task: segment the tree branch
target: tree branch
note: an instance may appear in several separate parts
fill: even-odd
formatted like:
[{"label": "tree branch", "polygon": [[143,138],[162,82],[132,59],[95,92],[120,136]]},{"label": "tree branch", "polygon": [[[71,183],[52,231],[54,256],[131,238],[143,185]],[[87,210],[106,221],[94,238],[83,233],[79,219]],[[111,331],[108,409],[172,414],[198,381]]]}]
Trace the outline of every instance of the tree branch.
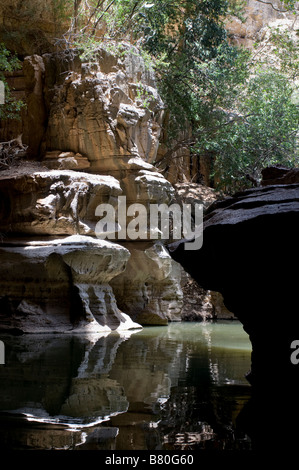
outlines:
[{"label": "tree branch", "polygon": [[[280,12],[286,13],[291,10],[282,10],[275,5],[273,5],[273,3],[269,1],[261,0],[255,0],[258,2],[263,4],[270,5],[275,11]],[[297,11],[296,8],[295,10]]]},{"label": "tree branch", "polygon": [[117,0],[112,0],[106,8],[102,13],[95,23],[93,27],[93,30],[91,35],[94,36],[96,29],[99,23],[104,16],[105,14],[115,2]]},{"label": "tree branch", "polygon": [[22,137],[21,135],[16,138],[6,142],[0,142],[0,170],[8,168],[15,162],[17,158],[25,157],[28,146],[22,143]]}]

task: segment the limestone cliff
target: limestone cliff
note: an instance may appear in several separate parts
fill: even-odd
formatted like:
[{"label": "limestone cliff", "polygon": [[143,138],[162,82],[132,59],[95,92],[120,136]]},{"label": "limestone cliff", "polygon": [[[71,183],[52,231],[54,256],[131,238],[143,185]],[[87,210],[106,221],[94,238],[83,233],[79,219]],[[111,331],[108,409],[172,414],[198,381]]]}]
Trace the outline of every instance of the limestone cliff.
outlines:
[{"label": "limestone cliff", "polygon": [[[6,123],[1,130],[2,140],[12,137],[11,132],[22,135],[23,142],[28,148],[28,161],[0,173],[1,208],[0,229],[3,239],[1,255],[5,261],[1,275],[3,280],[1,299],[3,316],[2,326],[11,330],[35,331],[72,330],[80,327],[106,330],[135,327],[141,324],[165,324],[170,320],[181,320],[182,296],[179,268],[166,251],[161,250],[148,235],[146,245],[139,242],[131,243],[126,235],[115,240],[102,242],[96,238],[96,208],[101,204],[109,204],[118,211],[118,195],[126,196],[124,211],[133,203],[141,203],[148,209],[151,203],[170,203],[174,196],[174,188],[152,165],[157,155],[163,109],[163,104],[156,89],[153,73],[146,65],[137,50],[127,43],[110,50],[100,47],[91,61],[83,62],[78,52],[49,54],[29,56],[24,60],[22,74],[9,78],[18,84],[19,91],[28,103],[20,122]],[[57,303],[57,325],[55,326],[55,307]],[[16,269],[18,262],[24,267],[20,270]],[[98,262],[97,267],[93,262],[93,256]],[[5,277],[6,269],[11,273]],[[73,313],[74,301],[77,307]]]},{"label": "limestone cliff", "polygon": [[[204,186],[194,185],[202,193],[200,197],[192,196],[191,178],[200,171],[209,176],[204,168],[199,169],[186,147],[169,155],[167,179],[153,165],[169,151],[163,146],[164,105],[157,91],[154,73],[145,62],[136,47],[129,43],[104,43],[91,55],[78,51],[61,48],[64,32],[68,27],[67,12],[62,12],[38,0],[22,3],[11,0],[0,6],[0,37],[11,50],[16,50],[23,61],[22,70],[8,76],[8,80],[16,95],[27,103],[20,121],[0,123],[0,141],[6,141],[21,135],[31,164],[22,164],[16,174],[2,172],[0,181],[1,203],[0,233],[8,244],[17,237],[23,239],[21,247],[30,247],[33,238],[36,244],[49,240],[49,253],[56,249],[51,240],[76,235],[95,237],[96,216],[95,209],[100,203],[109,203],[117,210],[117,198],[121,195],[126,197],[127,208],[133,203],[141,203],[148,209],[151,203],[172,203],[175,194],[184,199],[184,184],[188,182],[189,202],[202,202],[207,206],[216,198],[212,189],[208,195],[202,194]],[[131,255],[125,260],[126,268],[119,272],[115,261],[115,275],[109,280],[110,294],[118,306],[136,322],[162,324],[183,318],[232,317],[231,313],[226,310],[219,295],[213,292],[199,290],[188,276],[148,234],[147,241],[133,242],[124,236],[108,242],[114,254],[116,243]],[[293,26],[295,17],[274,10],[271,6],[248,0],[246,4],[246,22],[233,17],[227,27],[234,41],[251,48],[254,42],[266,38],[267,26],[284,23]],[[12,316],[28,301],[28,292],[22,299],[18,290],[17,300],[12,301],[14,294],[2,295],[3,305],[8,305]],[[94,305],[97,294],[99,308],[106,315],[98,288],[93,288],[88,295],[88,302]],[[77,290],[83,306],[87,290]],[[17,281],[14,276],[11,282],[26,284],[21,275]],[[66,285],[76,287],[73,278],[67,278]],[[30,302],[38,304],[34,294]],[[49,276],[49,290],[53,282]]]},{"label": "limestone cliff", "polygon": [[133,323],[129,317],[118,309],[109,281],[124,270],[130,254],[126,249],[118,245],[94,239],[90,237],[72,236],[60,239],[31,241],[27,239],[15,240],[1,244],[0,252],[1,258],[0,280],[1,288],[1,330],[12,332],[40,333],[49,332],[97,332],[140,328],[139,324]]},{"label": "limestone cliff", "polygon": [[19,56],[24,57],[28,55],[41,54],[55,50],[55,44],[58,40],[68,28],[69,21],[68,17],[72,14],[71,4],[67,6],[67,2],[62,3],[61,1],[50,2],[46,2],[42,0],[28,0],[24,2],[17,0],[9,0],[0,3],[0,42],[3,42],[9,50],[15,51]]},{"label": "limestone cliff", "polygon": [[267,33],[270,28],[284,27],[291,31],[298,27],[298,16],[286,11],[286,9],[280,1],[270,2],[259,2],[255,0],[248,0],[245,2],[244,13],[241,18],[239,17],[232,17],[226,23],[228,32],[234,42],[247,48],[252,49],[256,43],[262,43],[267,37]]}]

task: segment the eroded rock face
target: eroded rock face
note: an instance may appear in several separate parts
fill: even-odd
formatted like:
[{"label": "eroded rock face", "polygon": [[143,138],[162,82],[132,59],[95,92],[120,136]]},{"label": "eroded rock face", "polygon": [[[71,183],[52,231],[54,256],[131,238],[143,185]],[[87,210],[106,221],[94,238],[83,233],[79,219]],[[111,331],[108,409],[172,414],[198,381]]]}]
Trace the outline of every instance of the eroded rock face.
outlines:
[{"label": "eroded rock face", "polygon": [[273,430],[282,426],[290,430],[281,438],[281,442],[288,447],[298,441],[298,431],[293,432],[299,413],[297,402],[298,384],[298,367],[291,361],[292,343],[298,338],[299,324],[299,317],[297,313],[297,288],[298,280],[296,273],[299,260],[298,243],[299,209],[299,183],[258,188],[240,193],[217,204],[209,210],[204,220],[203,245],[200,250],[191,252],[184,250],[184,242],[170,248],[173,259],[179,262],[202,287],[220,292],[223,296],[226,307],[240,319],[252,343],[252,367],[250,378],[254,393],[248,416],[250,421],[249,430],[259,445],[266,446],[273,444]]},{"label": "eroded rock face", "polygon": [[[77,55],[70,65],[66,56],[44,55],[46,75],[45,81],[49,106],[49,118],[46,137],[46,145],[49,150],[69,150],[87,157],[90,162],[92,172],[102,173],[126,169],[126,163],[133,155],[151,163],[156,158],[161,128],[161,115],[163,104],[156,90],[153,72],[147,68],[137,49],[131,45],[123,43],[120,50],[113,52],[101,48],[94,54],[93,63],[83,63]],[[64,60],[66,70],[72,70],[62,76],[53,75],[53,68],[63,67],[56,63]]]},{"label": "eroded rock face", "polygon": [[294,168],[290,169],[288,168],[275,166],[265,168],[262,172],[262,177],[261,186],[269,186],[274,184],[277,185],[284,184],[282,185],[288,184],[299,183],[299,168]]},{"label": "eroded rock face", "polygon": [[61,10],[61,5],[46,3],[41,0],[29,0],[21,3],[17,0],[10,0],[5,2],[1,2],[0,9],[0,42],[4,42],[11,51],[15,51],[19,55],[24,56],[36,53],[42,54],[49,51],[55,50],[55,44],[58,38],[62,36],[68,28],[69,19],[72,14],[72,5],[68,5],[63,1],[63,14]]},{"label": "eroded rock face", "polygon": [[[109,265],[103,265],[98,257],[93,258],[88,242],[97,244],[96,227],[100,217],[96,215],[96,209],[100,204],[109,203],[118,210],[118,196],[123,194],[119,182],[113,177],[63,170],[42,171],[33,166],[20,167],[13,175],[11,171],[3,172],[0,180],[1,206],[1,218],[0,229],[5,241],[15,243],[12,258],[8,262],[5,249],[2,254],[12,273],[17,273],[20,262],[23,267],[21,278],[8,277],[2,287],[4,305],[9,304],[8,310],[13,312],[12,303],[18,312],[28,314],[28,318],[23,316],[18,317],[18,326],[9,327],[33,331],[43,330],[39,323],[48,322],[43,305],[51,305],[49,329],[55,328],[55,305],[57,305],[57,329],[69,330],[68,318],[61,319],[60,309],[71,311],[77,304],[70,299],[79,297],[85,316],[97,314],[103,324],[113,328],[118,320],[114,318],[118,309],[118,302],[124,312],[145,324],[165,324],[170,320],[178,320],[182,306],[182,295],[179,282],[180,270],[165,251],[155,251],[150,241],[146,246],[137,241],[138,248],[131,242],[128,246],[130,251],[124,248],[125,252],[132,255],[132,260],[125,275],[120,277],[112,287],[116,289],[117,301],[107,278]],[[124,211],[131,202],[141,202],[148,208],[150,203],[170,202],[173,188],[160,174],[152,171],[153,167],[136,158],[131,163],[135,176],[132,176],[130,197],[124,207]],[[86,236],[80,246],[82,251],[79,265],[85,263],[84,272],[89,274],[82,280],[77,272],[75,250],[62,257],[63,261],[53,255],[52,237],[78,234]],[[48,270],[44,271],[44,264],[49,265],[48,258],[52,260],[54,269],[61,267],[63,274],[70,268],[75,272],[70,280],[68,274],[56,282],[54,273],[48,278]],[[125,269],[126,265],[121,251],[114,249],[116,259],[113,263],[112,277],[118,276],[122,271],[113,270],[118,263]],[[21,249],[18,257],[15,252],[18,242],[12,242],[16,236],[27,237],[28,249]],[[53,293],[48,300],[47,291],[50,282],[50,289],[58,292],[56,300]],[[29,236],[37,240],[35,249],[29,246]],[[41,252],[38,265],[35,261],[37,251]],[[22,283],[27,295],[22,298]],[[104,240],[113,249],[118,246]],[[99,272],[95,266],[95,259],[99,264]],[[125,327],[130,323],[126,316]],[[36,248],[41,243],[44,248]],[[76,286],[71,289],[70,282]],[[93,268],[96,277],[92,277]],[[28,282],[24,274],[28,274]],[[16,283],[21,290],[16,289]],[[64,302],[64,295],[68,300]]]},{"label": "eroded rock face", "polygon": [[70,152],[52,151],[46,152],[46,154],[43,161],[43,165],[50,169],[63,170],[77,170],[82,171],[86,170],[90,168],[90,163],[87,158],[78,153]]},{"label": "eroded rock face", "polygon": [[172,260],[162,243],[158,242],[154,244],[138,242],[140,243],[127,243],[123,245],[130,251],[131,255],[130,259],[124,272],[114,278],[111,282],[119,307],[130,315],[133,320],[144,325],[164,325],[171,321],[180,321],[183,304],[183,294],[180,283],[181,275],[181,269],[180,265]]},{"label": "eroded rock face", "polygon": [[250,49],[254,48],[254,43],[262,41],[266,38],[269,26],[273,28],[284,26],[290,30],[293,28],[294,20],[294,16],[291,12],[287,12],[282,2],[278,1],[275,4],[270,2],[259,2],[255,0],[248,0],[245,2],[244,15],[244,20],[237,17],[233,17],[228,20],[226,25],[229,33],[234,41],[238,44]]},{"label": "eroded rock face", "polygon": [[32,241],[24,239],[16,240],[1,244],[0,250],[1,262],[0,273],[1,293],[1,329],[5,331],[20,331],[28,333],[57,332],[98,332],[116,330],[123,330],[140,327],[118,309],[110,283],[111,279],[124,271],[130,254],[126,249],[118,245],[84,236],[72,236],[54,240]]},{"label": "eroded rock face", "polygon": [[44,81],[45,67],[44,62],[41,56],[35,54],[31,56],[27,56],[24,60],[22,69],[7,74],[7,82],[13,97],[18,100],[22,100],[25,105],[21,110],[20,115],[20,119],[10,120],[1,120],[0,127],[0,141],[7,141],[19,137],[27,147],[27,157],[39,159],[43,148],[44,136],[46,130],[47,118],[47,112],[44,97]]},{"label": "eroded rock face", "polygon": [[[163,104],[155,86],[154,74],[145,64],[137,49],[129,44],[115,44],[114,50],[100,48],[90,62],[83,62],[76,51],[28,57],[24,62],[20,89],[27,101],[27,110],[18,128],[32,158],[41,160],[42,169],[36,170],[21,166],[17,173],[8,171],[1,174],[0,185],[1,200],[0,209],[1,216],[0,229],[5,238],[18,236],[35,237],[52,237],[72,235],[97,236],[96,225],[101,217],[95,215],[97,206],[107,203],[115,207],[117,217],[133,204],[142,204],[149,213],[149,204],[170,204],[174,197],[174,188],[152,164],[156,159],[163,114]],[[119,295],[119,300],[132,311],[133,300],[143,296],[144,287],[142,282],[148,282],[145,308],[138,313],[145,323],[165,323],[169,319],[177,319],[182,305],[178,269],[166,274],[164,269],[165,259],[152,261],[143,253],[146,275],[139,274],[131,286],[132,300]],[[105,297],[110,306],[113,294],[96,284],[89,288],[87,281],[80,283],[79,289],[81,298],[98,306],[98,312],[105,311]],[[126,233],[116,234],[113,242],[124,242],[133,240]],[[126,200],[125,205],[119,208],[117,199],[121,194]],[[124,286],[118,285],[118,293],[128,285],[128,277],[123,276]],[[149,226],[145,229],[147,241],[151,241]],[[131,215],[123,218],[127,226],[132,219]],[[133,259],[141,246],[132,250]],[[143,304],[137,299],[139,311]],[[149,274],[149,264],[153,271]]]},{"label": "eroded rock face", "polygon": [[1,208],[1,215],[0,230],[7,235],[14,233],[37,235],[74,235],[78,234],[95,236],[95,227],[99,218],[95,214],[96,209],[99,204],[108,203],[114,206],[117,204],[117,198],[122,192],[119,183],[115,178],[108,176],[92,175],[81,172],[67,171],[36,171],[32,174],[24,167],[24,172],[20,171],[17,175],[11,176],[8,171],[0,180]]},{"label": "eroded rock face", "polygon": [[[48,106],[49,114],[45,143],[47,150],[42,163],[49,167],[76,164],[74,160],[79,154],[81,164],[88,165],[88,172],[105,175],[111,175],[117,179],[129,205],[135,203],[141,203],[147,207],[151,203],[170,203],[174,193],[173,187],[157,170],[152,164],[156,159],[162,122],[163,104],[156,88],[153,71],[147,68],[137,49],[131,45],[124,43],[120,46],[115,44],[116,51],[100,49],[95,54],[92,63],[84,63],[76,52],[71,59],[63,55],[45,55],[43,59],[45,64],[45,100]],[[75,154],[72,161],[61,157],[62,150],[64,154]]]}]

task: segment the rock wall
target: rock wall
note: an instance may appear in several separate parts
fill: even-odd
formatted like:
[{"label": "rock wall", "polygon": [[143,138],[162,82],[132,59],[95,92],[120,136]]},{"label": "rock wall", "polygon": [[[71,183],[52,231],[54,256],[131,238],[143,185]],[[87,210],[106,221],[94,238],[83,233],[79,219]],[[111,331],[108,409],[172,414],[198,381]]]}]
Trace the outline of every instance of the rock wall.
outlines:
[{"label": "rock wall", "polygon": [[[18,169],[2,172],[0,180],[1,248],[1,279],[2,326],[12,330],[35,331],[70,330],[77,329],[78,317],[72,310],[79,308],[79,315],[86,323],[92,314],[99,329],[118,329],[124,325],[132,327],[133,321],[123,321],[117,322],[119,318],[117,305],[131,317],[138,318],[144,324],[165,324],[170,320],[179,320],[182,303],[179,266],[173,261],[163,247],[149,240],[147,244],[122,240],[118,243],[96,239],[96,225],[99,219],[96,215],[96,208],[103,203],[116,207],[119,195],[123,194],[119,181],[112,176],[91,174],[70,170],[46,170],[32,163],[27,165],[21,165]],[[162,200],[169,183],[152,173],[153,184],[148,174],[144,180],[138,171],[136,179],[141,178],[143,191],[140,191],[141,201],[146,202]],[[55,306],[57,306],[57,323],[55,326]],[[65,245],[66,254],[60,252]],[[67,247],[74,244],[72,251]]]},{"label": "rock wall", "polygon": [[269,27],[285,27],[289,30],[291,30],[298,26],[297,21],[297,15],[294,15],[286,10],[282,3],[278,0],[274,2],[259,2],[255,0],[246,0],[243,18],[232,17],[226,24],[227,28],[232,40],[236,43],[249,49],[253,49],[255,43],[263,42],[266,38]]},{"label": "rock wall", "polygon": [[0,137],[1,141],[8,141],[20,136],[24,144],[28,146],[27,152],[28,158],[39,159],[40,157],[41,147],[47,123],[47,112],[44,99],[44,81],[45,69],[42,57],[35,54],[31,56],[27,56],[22,63],[22,69],[17,71],[11,72],[6,74],[6,78],[11,91],[14,97],[23,101],[26,105],[21,112],[21,119],[1,121],[0,126]]},{"label": "rock wall", "polygon": [[[156,90],[153,72],[147,68],[136,48],[123,43],[112,50],[99,49],[91,62],[83,62],[77,53],[60,53],[30,56],[25,59],[22,72],[19,76],[19,90],[28,102],[20,123],[14,123],[14,132],[21,134],[31,160],[0,173],[1,214],[0,229],[5,243],[2,254],[6,261],[10,249],[15,250],[12,259],[28,267],[18,274],[11,264],[11,276],[6,279],[3,271],[2,303],[5,307],[3,323],[7,328],[28,331],[52,331],[55,326],[53,305],[57,304],[61,330],[68,331],[78,328],[78,318],[82,318],[86,328],[91,314],[96,328],[105,330],[136,327],[136,318],[143,324],[165,324],[169,321],[181,320],[182,296],[179,268],[166,251],[162,251],[146,230],[147,245],[137,239],[133,244],[126,233],[106,242],[113,255],[113,262],[99,266],[112,272],[109,282],[100,275],[96,281],[87,265],[91,259],[88,239],[95,243],[98,261],[104,248],[96,237],[96,224],[100,219],[95,210],[101,204],[110,204],[127,223],[135,218],[122,213],[134,203],[143,204],[148,211],[150,203],[169,204],[174,198],[174,188],[152,165],[157,155],[163,110],[163,104]],[[78,236],[86,237],[79,242],[86,278],[78,280],[60,252],[58,240],[63,244],[70,244],[67,237]],[[48,258],[65,275],[61,280],[61,291],[55,302],[55,281],[52,274],[41,267],[48,264]],[[69,292],[76,292],[80,312],[73,317]],[[12,127],[8,125],[1,130],[2,139],[9,137]],[[118,198],[122,194],[126,199],[126,206],[118,207]],[[37,265],[41,271],[40,281],[36,274]],[[42,254],[38,255],[40,245],[44,246]],[[64,292],[68,300],[62,302]],[[30,247],[33,239],[36,248]],[[25,273],[28,269],[28,283]]]},{"label": "rock wall", "polygon": [[128,243],[124,245],[131,252],[131,257],[128,262],[126,270],[112,280],[111,283],[120,308],[125,311],[130,313],[131,318],[135,321],[144,325],[156,324],[157,325],[164,325],[169,321],[181,321],[184,298],[181,283],[181,268],[179,264],[173,262],[162,243],[151,244],[147,243]]},{"label": "rock wall", "polygon": [[49,332],[97,332],[140,328],[139,324],[133,323],[129,317],[118,309],[109,281],[125,269],[130,253],[124,248],[118,245],[82,236],[71,236],[61,239],[32,241],[27,239],[15,240],[1,244],[0,252],[1,260],[0,276],[1,294],[1,330],[12,332],[40,333]]},{"label": "rock wall", "polygon": [[23,234],[34,236],[40,235],[45,236],[86,235],[95,236],[95,226],[99,219],[95,214],[98,204],[108,203],[114,206],[117,204],[117,196],[123,194],[118,181],[110,176],[95,175],[69,170],[41,170],[37,165],[25,166],[14,172],[10,171],[2,172],[0,185],[1,205],[1,231],[9,236],[16,234]]},{"label": "rock wall", "polygon": [[114,46],[117,50],[98,49],[91,62],[82,63],[76,54],[71,61],[66,54],[44,55],[45,70],[46,101],[49,109],[49,117],[46,135],[46,147],[50,150],[70,150],[86,155],[91,163],[91,171],[99,173],[111,172],[126,168],[127,161],[134,156],[151,163],[156,157],[161,127],[161,111],[163,104],[156,90],[153,72],[147,68],[137,49],[129,44]]},{"label": "rock wall", "polygon": [[[131,204],[138,203],[149,209],[150,204],[170,204],[183,187],[174,188],[171,183],[192,178],[197,170],[196,162],[191,162],[191,157],[186,158],[186,148],[181,156],[175,154],[167,173],[169,180],[165,179],[154,165],[165,150],[160,144],[163,125],[165,121],[164,105],[157,91],[154,73],[145,63],[137,48],[126,42],[99,47],[87,61],[75,50],[56,53],[35,54],[25,57],[22,71],[7,77],[17,96],[27,101],[20,121],[8,122],[0,126],[0,139],[5,141],[21,135],[31,162],[18,168],[17,174],[1,172],[0,191],[2,197],[0,230],[5,238],[26,237],[26,245],[32,237],[53,238],[77,235],[96,237],[95,229],[98,218],[94,215],[98,204],[111,204],[119,215],[118,196],[126,196],[126,210]],[[147,230],[146,242],[131,241],[127,236],[116,237],[115,241],[130,252],[126,270],[110,281],[117,305],[136,322],[143,324],[164,324],[186,318],[204,319],[217,316],[221,319],[221,299],[216,301],[211,292],[199,292],[192,281],[160,246],[152,240]],[[208,196],[202,194],[199,199],[189,194],[189,202],[203,202],[206,207],[216,198],[211,190]],[[194,310],[194,299],[201,299],[200,307]],[[127,216],[126,223],[133,219]],[[192,185],[198,189],[204,186]]]},{"label": "rock wall", "polygon": [[8,0],[0,3],[0,42],[4,43],[8,49],[15,51],[18,55],[23,57],[34,54],[41,54],[55,50],[55,44],[59,38],[67,31],[69,23],[68,17],[72,14],[72,7],[71,2],[67,6],[67,2],[62,3],[60,0],[53,2],[46,2],[42,0],[27,0],[25,3],[18,0]]}]

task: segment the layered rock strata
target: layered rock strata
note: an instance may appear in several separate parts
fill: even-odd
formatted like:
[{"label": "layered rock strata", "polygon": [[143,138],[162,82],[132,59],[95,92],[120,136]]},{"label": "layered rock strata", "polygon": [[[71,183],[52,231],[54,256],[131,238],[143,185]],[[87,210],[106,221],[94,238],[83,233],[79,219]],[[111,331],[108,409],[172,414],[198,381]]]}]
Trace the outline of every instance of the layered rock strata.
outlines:
[{"label": "layered rock strata", "polygon": [[1,296],[1,330],[13,332],[39,333],[50,332],[109,332],[113,330],[123,330],[141,327],[132,321],[129,316],[118,309],[112,289],[108,282],[123,271],[130,256],[129,251],[118,245],[84,236],[71,236],[55,240],[35,241],[25,239],[15,240],[1,244],[0,251],[1,261],[0,274]]},{"label": "layered rock strata", "polygon": [[20,168],[16,175],[9,172],[3,172],[0,181],[1,209],[1,219],[0,226],[2,232],[9,236],[17,234],[52,236],[74,235],[78,234],[95,236],[95,230],[96,224],[99,219],[95,214],[97,206],[104,203],[110,203],[113,207],[117,206],[117,197],[122,194],[119,183],[115,178],[108,176],[92,175],[85,173],[65,170],[37,171],[35,167],[33,173],[26,167]]},{"label": "layered rock strata", "polygon": [[76,51],[71,57],[66,54],[44,54],[43,59],[45,71],[45,101],[49,116],[45,138],[47,150],[69,150],[87,157],[91,164],[91,171],[103,174],[108,171],[110,175],[115,171],[126,170],[126,163],[133,155],[151,163],[155,160],[158,147],[164,105],[156,89],[154,73],[145,64],[137,48],[129,44],[122,43],[109,48],[102,47],[94,52],[93,57],[84,61]]},{"label": "layered rock strata", "polygon": [[[16,247],[20,241],[15,238],[26,238],[25,244],[29,243],[30,237],[45,247],[49,239],[49,249],[52,254],[52,239],[69,235],[84,235],[88,247],[89,239],[97,243],[97,224],[101,219],[97,214],[97,208],[103,204],[108,204],[115,209],[115,215],[119,217],[118,198],[123,193],[118,180],[113,177],[90,174],[68,170],[38,170],[35,165],[21,167],[13,175],[11,171],[3,172],[0,182],[1,206],[1,219],[0,228],[4,242],[15,242]],[[114,284],[116,298],[126,313],[146,324],[165,324],[169,321],[179,319],[182,306],[182,294],[180,284],[180,268],[163,249],[163,245],[155,245],[155,241],[150,240],[149,231],[146,224],[145,235],[148,239],[147,243],[139,241],[133,242],[122,240],[123,249],[130,254],[126,272],[119,276],[120,272],[116,269],[117,280]],[[173,190],[168,182],[154,171],[141,170],[136,173],[135,194],[136,200],[145,204],[147,208],[151,202],[169,201]],[[8,286],[9,282],[15,283],[12,277],[3,288],[3,297],[12,300],[14,289]],[[30,257],[34,250],[26,250],[26,256],[28,272],[32,269]],[[117,239],[117,232],[113,240],[102,240],[110,245],[113,251]],[[23,280],[27,290],[41,288]],[[105,305],[99,301],[97,309],[105,315]],[[87,289],[82,298],[89,292],[91,297],[96,297],[92,288]],[[43,282],[47,285],[46,278],[41,277],[42,281],[35,277],[35,281],[38,285]],[[43,302],[43,296],[39,294],[34,306]],[[108,304],[110,304],[110,294],[115,299],[111,291],[107,297]],[[142,168],[138,162],[134,161],[135,168]],[[122,214],[122,218],[127,223],[132,217],[125,218]],[[14,302],[20,302],[19,292]],[[83,257],[84,244],[82,239],[81,248]],[[98,284],[101,284],[103,276],[99,276]],[[117,217],[115,223],[115,230],[118,230]],[[86,252],[86,263],[90,258]],[[126,266],[121,257],[120,264]],[[91,284],[96,281],[90,278]],[[17,264],[19,259],[13,258]],[[59,297],[62,302],[63,293]],[[41,270],[45,259],[40,265]],[[13,270],[13,260],[10,268]],[[86,277],[85,284],[89,282]]]},{"label": "layered rock strata", "polygon": [[[14,129],[22,138],[32,162],[1,173],[0,187],[1,199],[1,217],[0,230],[6,242],[13,237],[26,237],[26,244],[32,236],[35,241],[44,243],[48,237],[52,251],[51,238],[79,235],[97,238],[97,223],[104,214],[98,215],[97,207],[107,203],[115,212],[115,220],[107,241],[111,243],[122,243],[125,250],[127,241],[131,251],[129,271],[133,265],[146,272],[133,277],[130,283],[131,301],[123,293],[128,282],[128,275],[118,278],[116,290],[117,302],[126,307],[126,314],[143,319],[147,323],[161,324],[178,317],[182,305],[177,264],[167,255],[167,269],[160,269],[165,262],[165,256],[154,261],[140,250],[144,241],[151,242],[147,247],[155,249],[156,238],[151,236],[147,219],[142,239],[134,238],[136,250],[131,243],[132,239],[126,231],[119,231],[119,218],[125,226],[135,221],[137,214],[134,210],[127,214],[127,209],[133,205],[142,204],[148,213],[151,204],[170,204],[174,196],[174,188],[152,164],[156,159],[164,107],[156,89],[153,71],[147,66],[136,48],[129,44],[115,44],[97,49],[92,58],[83,60],[78,51],[27,57],[24,62],[22,73],[18,78],[18,88],[27,105],[23,118]],[[3,127],[0,136],[5,139],[11,129]],[[99,311],[106,315],[104,306],[98,302]],[[134,307],[133,299],[144,298],[145,304],[138,301]],[[170,302],[171,308],[166,307],[165,295]],[[123,197],[123,204],[119,205],[119,196]],[[167,294],[162,294],[164,282]],[[147,290],[142,285],[143,281],[147,283]],[[139,263],[142,256],[144,263]]]}]

